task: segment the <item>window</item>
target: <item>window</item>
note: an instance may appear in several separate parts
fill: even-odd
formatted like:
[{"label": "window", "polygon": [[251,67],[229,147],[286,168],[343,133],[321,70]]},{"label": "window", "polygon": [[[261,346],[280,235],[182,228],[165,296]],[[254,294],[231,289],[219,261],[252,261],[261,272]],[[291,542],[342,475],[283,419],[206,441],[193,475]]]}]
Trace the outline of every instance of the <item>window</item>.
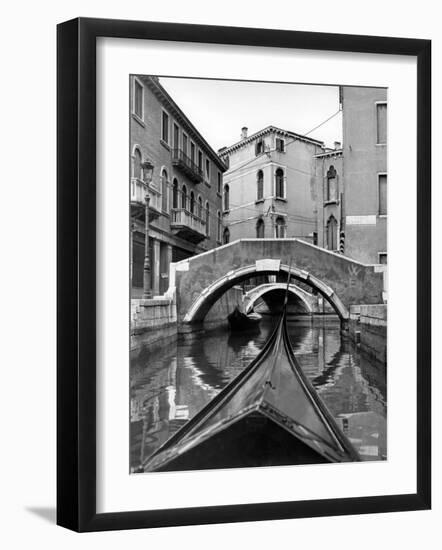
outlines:
[{"label": "window", "polygon": [[261,139],[257,141],[255,145],[255,155],[257,156],[263,153],[264,151],[264,141]]},{"label": "window", "polygon": [[195,212],[195,196],[193,191],[191,191],[190,196],[190,210],[191,214],[194,214]]},{"label": "window", "polygon": [[221,228],[222,226],[221,215],[220,211],[217,211],[217,240],[220,241],[221,241]]},{"label": "window", "polygon": [[142,179],[142,169],[141,165],[142,163],[142,159],[140,151],[136,148],[134,153],[133,170],[133,177],[138,179]]},{"label": "window", "polygon": [[184,184],[182,188],[181,203],[181,208],[183,209],[187,209],[187,188]]},{"label": "window", "polygon": [[230,158],[231,157],[227,156],[223,159],[223,161],[227,168],[231,167],[230,166]]},{"label": "window", "polygon": [[326,201],[333,201],[337,200],[337,176],[336,171],[333,165],[331,165],[327,173],[326,192]]},{"label": "window", "polygon": [[258,220],[256,226],[256,237],[259,238],[264,238],[264,232],[265,228],[263,219],[261,218],[259,219]]},{"label": "window", "polygon": [[203,205],[201,196],[199,196],[198,201],[198,216],[201,220],[202,219],[203,211]]},{"label": "window", "polygon": [[210,209],[209,204],[210,203],[206,202],[205,211],[206,233],[206,236],[209,236],[209,229],[210,213]]},{"label": "window", "polygon": [[182,139],[182,149],[184,154],[187,155],[188,145],[188,139],[186,134],[184,133],[183,132]]},{"label": "window", "polygon": [[387,263],[387,253],[379,253],[378,255],[379,259],[379,263],[383,265],[386,265]]},{"label": "window", "polygon": [[191,143],[191,153],[190,157],[193,164],[195,161],[195,145],[192,141]]},{"label": "window", "polygon": [[206,177],[207,181],[210,181],[210,163],[209,159],[206,159],[205,164],[206,173]]},{"label": "window", "polygon": [[178,182],[176,178],[174,178],[173,183],[172,205],[172,207],[175,209],[179,208],[178,207],[179,194],[178,187]]},{"label": "window", "polygon": [[276,151],[283,152],[285,151],[285,142],[284,140],[280,138],[276,138]]},{"label": "window", "polygon": [[134,90],[133,107],[133,111],[135,115],[141,119],[143,119],[143,86],[138,80],[134,79]]},{"label": "window", "polygon": [[264,180],[263,171],[259,170],[257,174],[257,200],[263,200],[264,194],[264,188],[263,190]]},{"label": "window", "polygon": [[326,231],[327,245],[327,249],[333,251],[337,250],[337,221],[333,215],[327,221]]},{"label": "window", "polygon": [[165,143],[169,143],[169,118],[168,114],[164,111],[162,113],[162,139]]},{"label": "window", "polygon": [[286,225],[285,220],[282,216],[278,216],[276,219],[275,226],[275,237],[278,238],[285,238],[286,236]]},{"label": "window", "polygon": [[167,211],[168,207],[168,180],[167,171],[163,169],[161,180],[162,203],[162,209],[163,211]]},{"label": "window", "polygon": [[229,186],[227,183],[224,187],[224,211],[228,211],[229,209]]},{"label": "window", "polygon": [[179,149],[179,128],[177,124],[175,122],[173,125],[173,148],[175,149]]},{"label": "window", "polygon": [[387,174],[379,174],[378,177],[378,211],[379,215],[387,215]]},{"label": "window", "polygon": [[377,128],[377,144],[387,144],[387,103],[377,103],[376,106]]},{"label": "window", "polygon": [[199,168],[201,172],[202,170],[203,165],[202,158],[203,160],[202,153],[201,151],[198,151],[198,168]]},{"label": "window", "polygon": [[279,167],[276,171],[275,176],[275,192],[276,198],[285,198],[284,171],[280,168]]},{"label": "window", "polygon": [[230,240],[230,232],[228,228],[225,228],[223,234],[223,244],[228,244]]},{"label": "window", "polygon": [[221,194],[222,183],[221,174],[222,173],[218,172],[217,177],[217,192]]}]

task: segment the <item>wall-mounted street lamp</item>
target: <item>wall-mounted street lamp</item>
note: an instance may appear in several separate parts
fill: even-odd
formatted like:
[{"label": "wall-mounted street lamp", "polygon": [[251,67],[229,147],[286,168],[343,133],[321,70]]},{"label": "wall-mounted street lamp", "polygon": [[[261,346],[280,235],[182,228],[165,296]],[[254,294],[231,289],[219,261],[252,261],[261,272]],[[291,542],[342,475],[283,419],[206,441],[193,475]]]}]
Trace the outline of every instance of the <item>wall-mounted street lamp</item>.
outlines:
[{"label": "wall-mounted street lamp", "polygon": [[144,180],[146,184],[145,207],[145,244],[144,253],[143,276],[143,298],[148,299],[152,298],[151,283],[150,249],[149,246],[149,214],[150,196],[148,190],[149,185],[152,180],[154,165],[149,161],[145,161],[142,165]]}]

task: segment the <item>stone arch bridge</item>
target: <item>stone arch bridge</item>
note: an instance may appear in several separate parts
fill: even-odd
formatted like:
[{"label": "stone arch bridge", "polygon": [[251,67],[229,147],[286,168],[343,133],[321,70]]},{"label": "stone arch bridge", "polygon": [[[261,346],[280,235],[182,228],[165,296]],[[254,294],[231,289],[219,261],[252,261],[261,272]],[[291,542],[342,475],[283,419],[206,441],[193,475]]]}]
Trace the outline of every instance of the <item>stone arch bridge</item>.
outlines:
[{"label": "stone arch bridge", "polygon": [[383,303],[383,266],[375,265],[366,265],[341,255],[294,238],[288,239],[241,239],[182,261],[171,265],[171,286],[167,294],[176,296],[177,314],[179,326],[202,323],[206,315],[214,303],[231,287],[254,276],[265,275],[288,274],[289,269],[293,278],[307,284],[321,294],[331,305],[344,323],[348,320],[350,305]]}]

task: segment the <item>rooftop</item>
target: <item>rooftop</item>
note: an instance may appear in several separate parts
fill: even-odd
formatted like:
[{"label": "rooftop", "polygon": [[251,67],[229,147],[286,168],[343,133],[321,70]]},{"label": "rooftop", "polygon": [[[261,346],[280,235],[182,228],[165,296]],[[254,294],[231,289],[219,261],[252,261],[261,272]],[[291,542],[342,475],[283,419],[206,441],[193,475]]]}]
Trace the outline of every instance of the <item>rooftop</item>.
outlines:
[{"label": "rooftop", "polygon": [[301,141],[322,147],[324,147],[324,142],[287,130],[282,129],[272,125],[270,125],[265,128],[256,132],[253,134],[239,141],[228,147],[221,148],[218,153],[221,157],[250,143],[260,137],[273,133],[286,137],[293,138],[294,141]]}]

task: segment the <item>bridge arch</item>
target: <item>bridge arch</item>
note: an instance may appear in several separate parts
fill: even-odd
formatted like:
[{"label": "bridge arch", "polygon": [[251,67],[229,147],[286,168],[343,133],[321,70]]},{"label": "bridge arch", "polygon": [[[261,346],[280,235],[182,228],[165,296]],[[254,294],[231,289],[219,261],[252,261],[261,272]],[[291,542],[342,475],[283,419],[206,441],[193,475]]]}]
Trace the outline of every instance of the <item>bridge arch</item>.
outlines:
[{"label": "bridge arch", "polygon": [[[245,310],[247,314],[250,311],[257,300],[264,295],[270,292],[277,290],[285,290],[287,286],[286,283],[267,283],[259,286],[246,293],[246,297],[247,301],[245,304]],[[307,313],[313,313],[313,308],[301,290],[293,284],[289,284],[289,293],[293,294],[297,298],[301,301]]]},{"label": "bridge arch", "polygon": [[274,275],[280,273],[291,274],[292,277],[307,284],[319,292],[330,304],[341,319],[345,321],[349,319],[349,311],[342,301],[332,288],[322,281],[310,273],[293,266],[282,264],[278,261],[270,260],[261,260],[249,265],[232,270],[216,280],[203,290],[193,302],[184,317],[183,321],[188,324],[201,323],[212,306],[229,288],[255,275]]}]

